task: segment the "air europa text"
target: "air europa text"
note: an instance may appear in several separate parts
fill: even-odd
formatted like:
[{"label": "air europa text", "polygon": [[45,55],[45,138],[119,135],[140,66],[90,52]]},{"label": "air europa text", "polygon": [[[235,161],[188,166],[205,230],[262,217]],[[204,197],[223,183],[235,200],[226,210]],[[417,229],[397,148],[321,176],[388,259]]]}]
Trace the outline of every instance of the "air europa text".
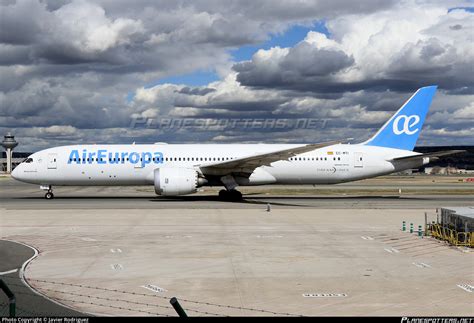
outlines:
[{"label": "air europa text", "polygon": [[163,163],[163,153],[159,152],[110,152],[105,149],[94,151],[88,151],[86,148],[81,151],[77,150],[71,150],[68,160],[68,164],[90,164],[94,163],[99,164],[122,164],[126,163],[136,164],[140,163],[142,167],[143,167],[150,163],[159,164]]}]

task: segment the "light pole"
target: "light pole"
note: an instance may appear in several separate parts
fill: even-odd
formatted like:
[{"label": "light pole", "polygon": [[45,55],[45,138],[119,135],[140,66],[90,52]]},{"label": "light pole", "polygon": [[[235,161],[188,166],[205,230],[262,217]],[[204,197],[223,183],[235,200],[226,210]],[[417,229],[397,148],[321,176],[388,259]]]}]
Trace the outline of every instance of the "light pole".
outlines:
[{"label": "light pole", "polygon": [[7,161],[7,173],[11,173],[12,169],[12,156],[13,148],[15,148],[18,144],[19,143],[15,140],[13,134],[12,136],[10,132],[4,136],[4,140],[2,142],[2,146],[6,149]]}]

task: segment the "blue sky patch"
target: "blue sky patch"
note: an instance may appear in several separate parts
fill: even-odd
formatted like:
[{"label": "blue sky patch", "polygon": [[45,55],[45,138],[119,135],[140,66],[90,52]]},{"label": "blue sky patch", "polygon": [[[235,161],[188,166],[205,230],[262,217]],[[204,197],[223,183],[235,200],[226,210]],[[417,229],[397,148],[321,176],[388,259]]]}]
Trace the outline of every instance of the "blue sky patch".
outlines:
[{"label": "blue sky patch", "polygon": [[[291,27],[283,33],[279,34],[272,34],[268,40],[260,44],[243,46],[239,48],[230,51],[234,61],[238,62],[251,59],[253,54],[260,49],[268,50],[270,48],[278,46],[282,48],[288,47],[292,47],[304,39],[309,31],[315,31],[323,33],[329,37],[330,33],[325,24],[325,21],[319,21],[309,26],[299,25],[295,25]],[[176,84],[180,84],[190,86],[204,86],[220,79],[216,72],[213,70],[197,70],[197,71],[187,74],[166,77],[150,83],[144,86],[146,88],[151,88],[158,85],[167,83]],[[127,101],[131,103],[136,93],[132,92],[127,94]]]},{"label": "blue sky patch", "polygon": [[464,10],[468,12],[474,12],[474,7],[456,7],[448,9],[448,13],[454,10],[460,9]]},{"label": "blue sky patch", "polygon": [[296,44],[304,39],[309,31],[315,31],[326,34],[329,38],[330,34],[326,26],[324,21],[320,21],[315,23],[311,26],[295,25],[290,28],[282,34],[277,34],[271,35],[270,39],[265,42],[261,44],[243,46],[230,52],[236,62],[246,60],[250,60],[253,54],[259,50],[259,49],[263,49],[267,50],[273,47],[277,46],[282,48],[295,46]]}]

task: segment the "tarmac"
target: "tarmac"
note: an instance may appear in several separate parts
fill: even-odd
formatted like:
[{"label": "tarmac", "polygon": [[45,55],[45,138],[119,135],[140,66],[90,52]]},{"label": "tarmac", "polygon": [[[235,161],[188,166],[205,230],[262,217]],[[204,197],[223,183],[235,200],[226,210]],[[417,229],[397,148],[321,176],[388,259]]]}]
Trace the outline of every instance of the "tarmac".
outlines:
[{"label": "tarmac", "polygon": [[[426,212],[429,222],[437,220],[436,208],[444,206],[474,206],[474,185],[455,178],[394,178],[377,181],[367,181],[328,187],[268,187],[243,189],[245,200],[237,203],[217,201],[214,187],[190,196],[170,199],[155,196],[152,187],[73,187],[55,188],[55,200],[46,200],[36,186],[18,183],[10,179],[0,179],[0,238],[23,243],[35,247],[40,253],[25,268],[24,274],[26,282],[46,298],[87,315],[177,316],[168,300],[176,296],[189,316],[333,316],[337,315],[414,316],[474,316],[474,257],[472,249],[452,247],[434,239],[402,231],[402,220],[414,224],[415,232],[424,222]],[[30,311],[39,310],[37,305],[27,303]]]},{"label": "tarmac", "polygon": [[[10,241],[0,240],[0,278],[8,287],[16,297],[16,303],[15,312],[16,316],[27,317],[50,316],[85,316],[84,314],[63,306],[48,299],[39,294],[30,287],[22,278],[22,268],[25,263],[34,258],[35,254],[35,250],[22,244]],[[9,316],[9,303],[6,295],[1,295],[0,300],[0,317]]]}]

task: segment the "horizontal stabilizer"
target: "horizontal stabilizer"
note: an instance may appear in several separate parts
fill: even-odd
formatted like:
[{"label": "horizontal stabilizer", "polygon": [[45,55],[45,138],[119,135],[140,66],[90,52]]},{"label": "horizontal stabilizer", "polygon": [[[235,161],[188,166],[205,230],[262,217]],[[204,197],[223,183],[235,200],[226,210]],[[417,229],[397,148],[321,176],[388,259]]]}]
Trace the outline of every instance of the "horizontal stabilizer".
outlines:
[{"label": "horizontal stabilizer", "polygon": [[462,153],[467,152],[464,150],[450,150],[446,151],[442,151],[430,153],[415,155],[393,158],[392,161],[403,161],[414,160],[416,159],[429,157],[431,159],[439,159],[439,157]]}]

